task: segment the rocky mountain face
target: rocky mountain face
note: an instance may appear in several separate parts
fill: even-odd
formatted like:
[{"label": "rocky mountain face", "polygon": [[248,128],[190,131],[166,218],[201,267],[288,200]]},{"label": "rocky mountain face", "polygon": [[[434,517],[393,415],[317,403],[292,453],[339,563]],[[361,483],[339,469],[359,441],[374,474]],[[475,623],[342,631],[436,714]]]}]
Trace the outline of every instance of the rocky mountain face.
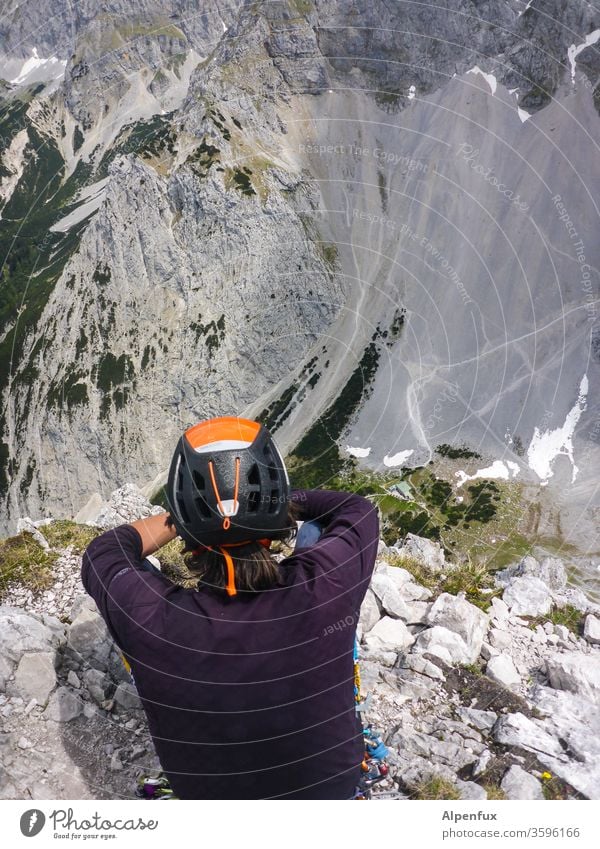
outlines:
[{"label": "rocky mountain face", "polygon": [[[409,535],[401,545],[387,546],[381,541],[375,570],[361,610],[358,626],[364,724],[370,724],[390,748],[388,776],[373,789],[401,799],[427,798],[428,781],[438,782],[437,798],[488,799],[600,799],[600,608],[567,582],[565,565],[560,559],[527,557],[495,575],[486,603],[476,607],[463,593],[440,592],[435,583],[459,569],[432,540]],[[33,593],[16,581],[4,588],[0,610],[0,799],[132,798],[139,775],[157,774],[159,767],[138,694],[94,602],[84,593],[80,580],[81,550],[76,544],[82,528],[52,530],[54,524],[22,522],[22,535],[34,538],[38,547],[57,545],[51,580],[43,591]],[[96,506],[93,522],[95,533],[157,512],[130,484],[113,493],[108,502]],[[575,629],[552,621],[551,609],[577,611],[581,622]],[[350,618],[330,624],[333,630],[358,625]],[[156,554],[166,575],[169,556],[163,548]],[[429,576],[425,586],[416,575]],[[192,585],[182,592],[199,591]]]},{"label": "rocky mountain face", "polygon": [[599,14],[585,2],[465,2],[435,5],[291,0],[270,4],[161,2],[78,4],[55,0],[30,8],[7,2],[0,26],[2,94],[0,360],[2,400],[0,484],[5,530],[21,515],[75,514],[95,491],[105,495],[125,479],[159,483],[180,430],[202,417],[218,413],[260,416],[273,428],[284,450],[347,450],[375,469],[426,462],[438,443],[466,444],[527,480],[555,488],[567,515],[596,505],[598,342],[595,334],[599,262],[597,238]]}]

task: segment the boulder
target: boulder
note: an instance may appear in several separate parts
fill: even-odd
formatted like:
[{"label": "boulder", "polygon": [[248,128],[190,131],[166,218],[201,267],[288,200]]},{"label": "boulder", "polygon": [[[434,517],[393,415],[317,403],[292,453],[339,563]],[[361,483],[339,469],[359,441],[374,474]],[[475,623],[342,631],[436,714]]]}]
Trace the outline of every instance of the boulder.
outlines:
[{"label": "boulder", "polygon": [[500,652],[503,650],[510,648],[513,642],[513,638],[509,631],[497,628],[492,628],[489,633],[489,641],[492,646]]},{"label": "boulder", "polygon": [[93,668],[85,670],[84,677],[85,686],[96,703],[100,705],[106,700],[111,684],[110,679],[102,672]]},{"label": "boulder", "polygon": [[50,628],[43,624],[39,617],[29,614],[18,608],[0,605],[0,655],[7,661],[17,664],[25,652],[52,652],[60,645],[61,639],[60,635]]},{"label": "boulder", "polygon": [[371,630],[381,617],[381,613],[379,607],[376,596],[373,591],[369,588],[366,593],[360,609],[359,624],[363,627],[363,632],[367,632]]},{"label": "boulder", "polygon": [[410,614],[407,603],[396,588],[392,587],[385,592],[381,600],[381,603],[384,613],[394,618],[407,622]]},{"label": "boulder", "polygon": [[487,794],[484,788],[475,782],[457,779],[456,786],[459,791],[461,800],[487,800]]},{"label": "boulder", "polygon": [[524,577],[534,577],[543,582],[549,590],[555,593],[561,593],[567,585],[567,574],[564,564],[560,559],[547,557],[541,563],[534,557],[528,554],[520,562],[496,573],[495,578],[496,585],[507,587],[515,578]]},{"label": "boulder", "polygon": [[445,676],[441,669],[437,665],[420,654],[408,653],[402,657],[399,667],[402,669],[408,669],[414,672],[436,680],[445,681]]},{"label": "boulder", "polygon": [[585,620],[583,636],[590,644],[596,645],[600,645],[600,619],[592,614],[588,614]]},{"label": "boulder", "polygon": [[386,575],[399,590],[404,585],[413,581],[413,577],[409,571],[401,567],[386,564],[386,565],[383,571]]},{"label": "boulder", "polygon": [[511,614],[519,616],[540,616],[547,615],[550,611],[553,601],[551,593],[547,585],[537,577],[526,576],[513,578],[503,594],[503,599],[510,609]]},{"label": "boulder", "polygon": [[376,623],[376,625],[365,635],[364,642],[371,649],[398,652],[412,645],[415,638],[410,633],[402,620],[391,618],[393,617],[385,616]]},{"label": "boulder", "polygon": [[492,680],[508,689],[517,690],[521,682],[520,676],[511,658],[507,655],[500,654],[490,659],[487,664],[486,671],[486,675]]},{"label": "boulder", "polygon": [[114,701],[118,706],[127,711],[142,708],[142,704],[134,684],[123,682],[118,685],[114,695]]},{"label": "boulder", "polygon": [[489,626],[489,616],[477,607],[466,600],[463,592],[456,596],[443,592],[436,600],[430,609],[427,619],[428,623],[433,626],[440,626],[459,635],[465,643],[470,659],[467,663],[474,662],[479,655],[483,641]]},{"label": "boulder", "polygon": [[112,643],[105,623],[98,611],[84,608],[76,617],[68,629],[67,640],[68,646],[84,658],[88,658],[93,654],[97,654],[99,649],[106,645],[108,657]]},{"label": "boulder", "polygon": [[28,702],[33,698],[40,706],[45,706],[52,691],[57,683],[57,679],[55,667],[55,656],[53,652],[36,652],[23,655],[18,665],[12,689],[15,695],[19,696]]},{"label": "boulder", "polygon": [[507,604],[501,599],[497,597],[492,598],[490,614],[493,618],[501,622],[507,619],[509,615],[509,609]]},{"label": "boulder", "polygon": [[476,659],[479,652],[468,646],[459,634],[444,627],[437,625],[424,631],[417,636],[413,650],[416,653],[428,652],[437,656],[449,663],[473,663]]},{"label": "boulder", "polygon": [[433,572],[442,572],[450,567],[446,561],[444,552],[441,546],[437,543],[429,539],[421,537],[408,533],[405,538],[401,546],[396,546],[398,552],[401,556],[405,556],[413,558],[421,563]]},{"label": "boulder", "polygon": [[598,799],[600,784],[600,705],[590,703],[587,699],[564,690],[559,690],[540,685],[534,689],[532,696],[536,708],[544,717],[545,726],[556,740],[562,740],[568,749],[570,760],[544,758],[545,766],[553,773],[560,777],[589,799]]},{"label": "boulder", "polygon": [[500,784],[500,786],[508,799],[521,800],[537,800],[544,799],[541,782],[536,778],[517,765],[512,765],[505,774]]},{"label": "boulder", "polygon": [[41,532],[34,523],[31,518],[27,517],[18,519],[17,524],[17,534],[24,532],[31,535],[35,541],[47,552],[50,548],[49,543]]},{"label": "boulder", "polygon": [[428,615],[432,604],[422,601],[405,602],[407,612],[405,620],[407,625],[416,625],[427,624],[428,620]]},{"label": "boulder", "polygon": [[52,695],[43,716],[48,719],[58,722],[67,722],[76,718],[82,711],[82,700],[77,696],[67,687],[59,687]]},{"label": "boulder", "polygon": [[430,599],[433,595],[432,591],[425,587],[412,581],[408,581],[399,587],[399,592],[406,601],[424,601]]},{"label": "boulder", "polygon": [[489,749],[485,749],[481,754],[472,768],[472,776],[477,777],[482,774],[487,770],[489,764],[493,757]]},{"label": "boulder", "polygon": [[544,753],[566,761],[561,745],[555,737],[544,729],[541,724],[537,723],[519,712],[500,716],[492,730],[493,739],[497,742],[506,745],[518,746],[536,754]]},{"label": "boulder", "polygon": [[600,657],[598,653],[588,654],[577,652],[570,652],[566,653],[557,653],[546,658],[546,672],[551,686],[556,689],[569,691],[583,697],[596,705],[600,705]]},{"label": "boulder", "polygon": [[491,730],[498,718],[495,712],[466,707],[461,707],[457,709],[457,713],[464,722],[477,728],[478,730],[487,732]]}]

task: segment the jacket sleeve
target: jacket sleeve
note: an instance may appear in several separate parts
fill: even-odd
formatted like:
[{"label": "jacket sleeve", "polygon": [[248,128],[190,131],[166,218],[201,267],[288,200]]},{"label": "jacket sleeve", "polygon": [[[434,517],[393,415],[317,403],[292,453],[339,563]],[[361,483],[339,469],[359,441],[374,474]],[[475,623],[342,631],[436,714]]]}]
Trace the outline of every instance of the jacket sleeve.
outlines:
[{"label": "jacket sleeve", "polygon": [[94,539],[83,554],[81,575],[84,588],[96,603],[102,616],[116,638],[120,630],[119,623],[126,611],[141,605],[157,604],[175,589],[172,583],[158,572],[146,570],[143,565],[142,552],[142,540],[137,530],[127,523],[114,529],[109,530]]},{"label": "jacket sleeve", "polygon": [[297,490],[292,493],[292,500],[299,506],[302,519],[318,521],[324,528],[319,541],[309,548],[299,548],[290,560],[302,565],[308,574],[328,584],[330,588],[341,593],[348,593],[358,606],[362,602],[372,574],[377,554],[379,538],[379,523],[377,510],[367,498],[350,493],[321,490]]}]

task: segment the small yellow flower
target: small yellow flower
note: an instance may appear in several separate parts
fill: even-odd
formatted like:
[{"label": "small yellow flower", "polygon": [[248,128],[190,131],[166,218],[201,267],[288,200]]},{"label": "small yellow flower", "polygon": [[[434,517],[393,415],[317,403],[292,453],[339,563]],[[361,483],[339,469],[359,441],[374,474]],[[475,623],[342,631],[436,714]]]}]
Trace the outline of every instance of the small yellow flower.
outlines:
[{"label": "small yellow flower", "polygon": [[541,776],[542,780],[550,780],[552,777],[551,773],[547,772],[543,772]]}]

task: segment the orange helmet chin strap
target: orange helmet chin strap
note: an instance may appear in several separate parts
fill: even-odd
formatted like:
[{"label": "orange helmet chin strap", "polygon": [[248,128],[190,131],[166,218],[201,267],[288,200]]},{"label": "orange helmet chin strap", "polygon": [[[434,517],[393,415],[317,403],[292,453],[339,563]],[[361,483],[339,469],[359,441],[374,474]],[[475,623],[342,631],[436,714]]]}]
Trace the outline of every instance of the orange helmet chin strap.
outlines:
[{"label": "orange helmet chin strap", "polygon": [[[235,585],[235,572],[232,557],[227,549],[248,545],[253,541],[249,540],[220,546],[216,549],[209,546],[201,545],[191,553],[198,554],[205,550],[214,552],[218,550],[225,560],[227,572],[227,581],[225,587],[227,593],[230,597],[236,595],[237,591]],[[272,540],[263,538],[255,541],[266,548],[269,548]]]},{"label": "orange helmet chin strap", "polygon": [[235,575],[232,558],[228,551],[223,547],[218,548],[226,561],[227,571],[227,576],[226,591],[229,596],[233,596],[237,594],[237,591],[235,585]]}]

